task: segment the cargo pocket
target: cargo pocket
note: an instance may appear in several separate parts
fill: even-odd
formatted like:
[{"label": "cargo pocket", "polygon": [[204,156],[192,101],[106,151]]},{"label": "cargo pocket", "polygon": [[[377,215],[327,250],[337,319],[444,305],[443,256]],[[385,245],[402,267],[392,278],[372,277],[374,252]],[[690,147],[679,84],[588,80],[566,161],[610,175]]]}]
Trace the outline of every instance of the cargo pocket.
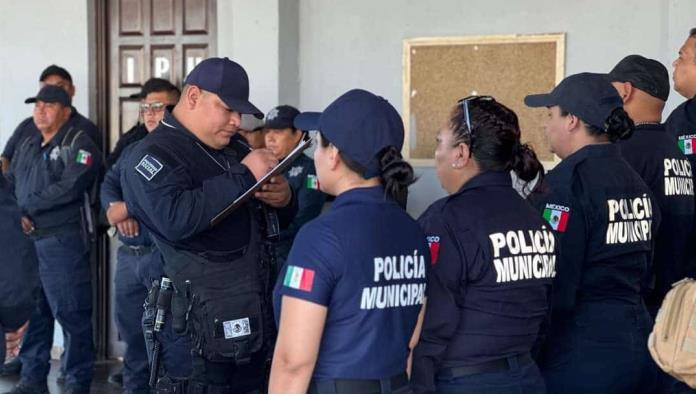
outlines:
[{"label": "cargo pocket", "polygon": [[210,360],[223,359],[234,359],[239,365],[249,362],[251,355],[262,350],[264,342],[263,312],[261,294],[252,292],[236,294],[223,291],[212,293],[208,299],[201,298],[199,323],[201,330],[198,346]]}]

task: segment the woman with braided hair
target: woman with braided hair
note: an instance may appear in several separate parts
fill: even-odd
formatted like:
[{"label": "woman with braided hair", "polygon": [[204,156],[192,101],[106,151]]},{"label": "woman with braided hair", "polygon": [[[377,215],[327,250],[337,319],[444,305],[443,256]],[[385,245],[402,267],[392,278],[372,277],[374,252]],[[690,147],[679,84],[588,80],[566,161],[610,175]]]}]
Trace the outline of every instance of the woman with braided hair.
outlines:
[{"label": "woman with braided hair", "polygon": [[435,156],[437,176],[449,196],[433,203],[419,220],[428,238],[432,256],[432,264],[428,273],[427,302],[419,341],[414,351],[411,381],[415,393],[545,393],[543,380],[531,354],[549,307],[551,282],[555,272],[555,241],[549,227],[512,186],[511,172],[526,183],[542,176],[543,168],[532,149],[521,141],[517,115],[490,96],[472,96],[457,101],[447,122],[438,135]]}]

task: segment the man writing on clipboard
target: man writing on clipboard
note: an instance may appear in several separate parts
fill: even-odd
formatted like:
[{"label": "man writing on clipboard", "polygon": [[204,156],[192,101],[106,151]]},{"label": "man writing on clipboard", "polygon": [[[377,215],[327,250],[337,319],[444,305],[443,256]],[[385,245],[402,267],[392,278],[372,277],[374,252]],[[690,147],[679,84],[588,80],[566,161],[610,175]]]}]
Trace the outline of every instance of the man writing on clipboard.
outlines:
[{"label": "man writing on clipboard", "polygon": [[262,389],[264,382],[264,363],[275,334],[268,294],[270,287],[270,264],[262,248],[267,222],[260,201],[278,210],[280,226],[287,225],[296,212],[296,205],[287,181],[281,176],[274,176],[245,203],[212,225],[213,219],[278,164],[271,152],[264,149],[254,150],[242,157],[226,147],[239,126],[241,114],[252,114],[261,117],[262,113],[248,101],[249,86],[246,72],[240,65],[226,58],[210,58],[200,63],[186,79],[181,99],[171,113],[166,113],[159,127],[139,144],[128,157],[124,195],[129,213],[150,229],[163,257],[165,273],[175,286],[171,305],[172,327],[182,335],[189,335],[192,341],[193,371],[189,377],[167,372],[157,383],[157,392],[209,392],[254,393]]}]

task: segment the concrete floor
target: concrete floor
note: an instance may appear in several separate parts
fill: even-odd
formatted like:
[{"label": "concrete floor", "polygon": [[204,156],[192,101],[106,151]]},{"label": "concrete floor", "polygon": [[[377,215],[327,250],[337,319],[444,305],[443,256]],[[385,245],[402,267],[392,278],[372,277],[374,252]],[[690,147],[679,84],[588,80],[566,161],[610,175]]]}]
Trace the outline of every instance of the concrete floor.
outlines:
[{"label": "concrete floor", "polygon": [[[116,360],[104,361],[95,363],[95,370],[94,379],[91,388],[91,393],[96,394],[116,394],[122,392],[121,388],[110,384],[107,381],[108,375],[121,368],[121,362]],[[51,370],[48,379],[48,387],[51,394],[61,394],[64,388],[56,382],[56,378],[59,372],[59,360],[51,360]],[[5,393],[10,391],[19,380],[19,376],[4,376],[0,378],[0,393]]]}]

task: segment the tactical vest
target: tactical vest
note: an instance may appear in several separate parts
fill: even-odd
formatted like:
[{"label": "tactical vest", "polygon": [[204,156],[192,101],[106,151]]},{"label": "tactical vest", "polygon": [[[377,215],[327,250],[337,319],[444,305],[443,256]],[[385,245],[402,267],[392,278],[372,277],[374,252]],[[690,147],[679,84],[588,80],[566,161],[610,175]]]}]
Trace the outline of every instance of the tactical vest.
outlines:
[{"label": "tactical vest", "polygon": [[254,203],[249,203],[251,228],[249,243],[234,254],[236,258],[208,258],[195,253],[176,249],[162,240],[155,240],[165,260],[164,271],[173,282],[175,291],[172,303],[172,312],[175,322],[178,316],[184,316],[186,327],[191,336],[194,350],[197,354],[210,361],[233,361],[239,364],[248,363],[252,354],[270,350],[275,333],[270,296],[270,264],[263,252],[263,236],[258,213],[254,212]]}]

